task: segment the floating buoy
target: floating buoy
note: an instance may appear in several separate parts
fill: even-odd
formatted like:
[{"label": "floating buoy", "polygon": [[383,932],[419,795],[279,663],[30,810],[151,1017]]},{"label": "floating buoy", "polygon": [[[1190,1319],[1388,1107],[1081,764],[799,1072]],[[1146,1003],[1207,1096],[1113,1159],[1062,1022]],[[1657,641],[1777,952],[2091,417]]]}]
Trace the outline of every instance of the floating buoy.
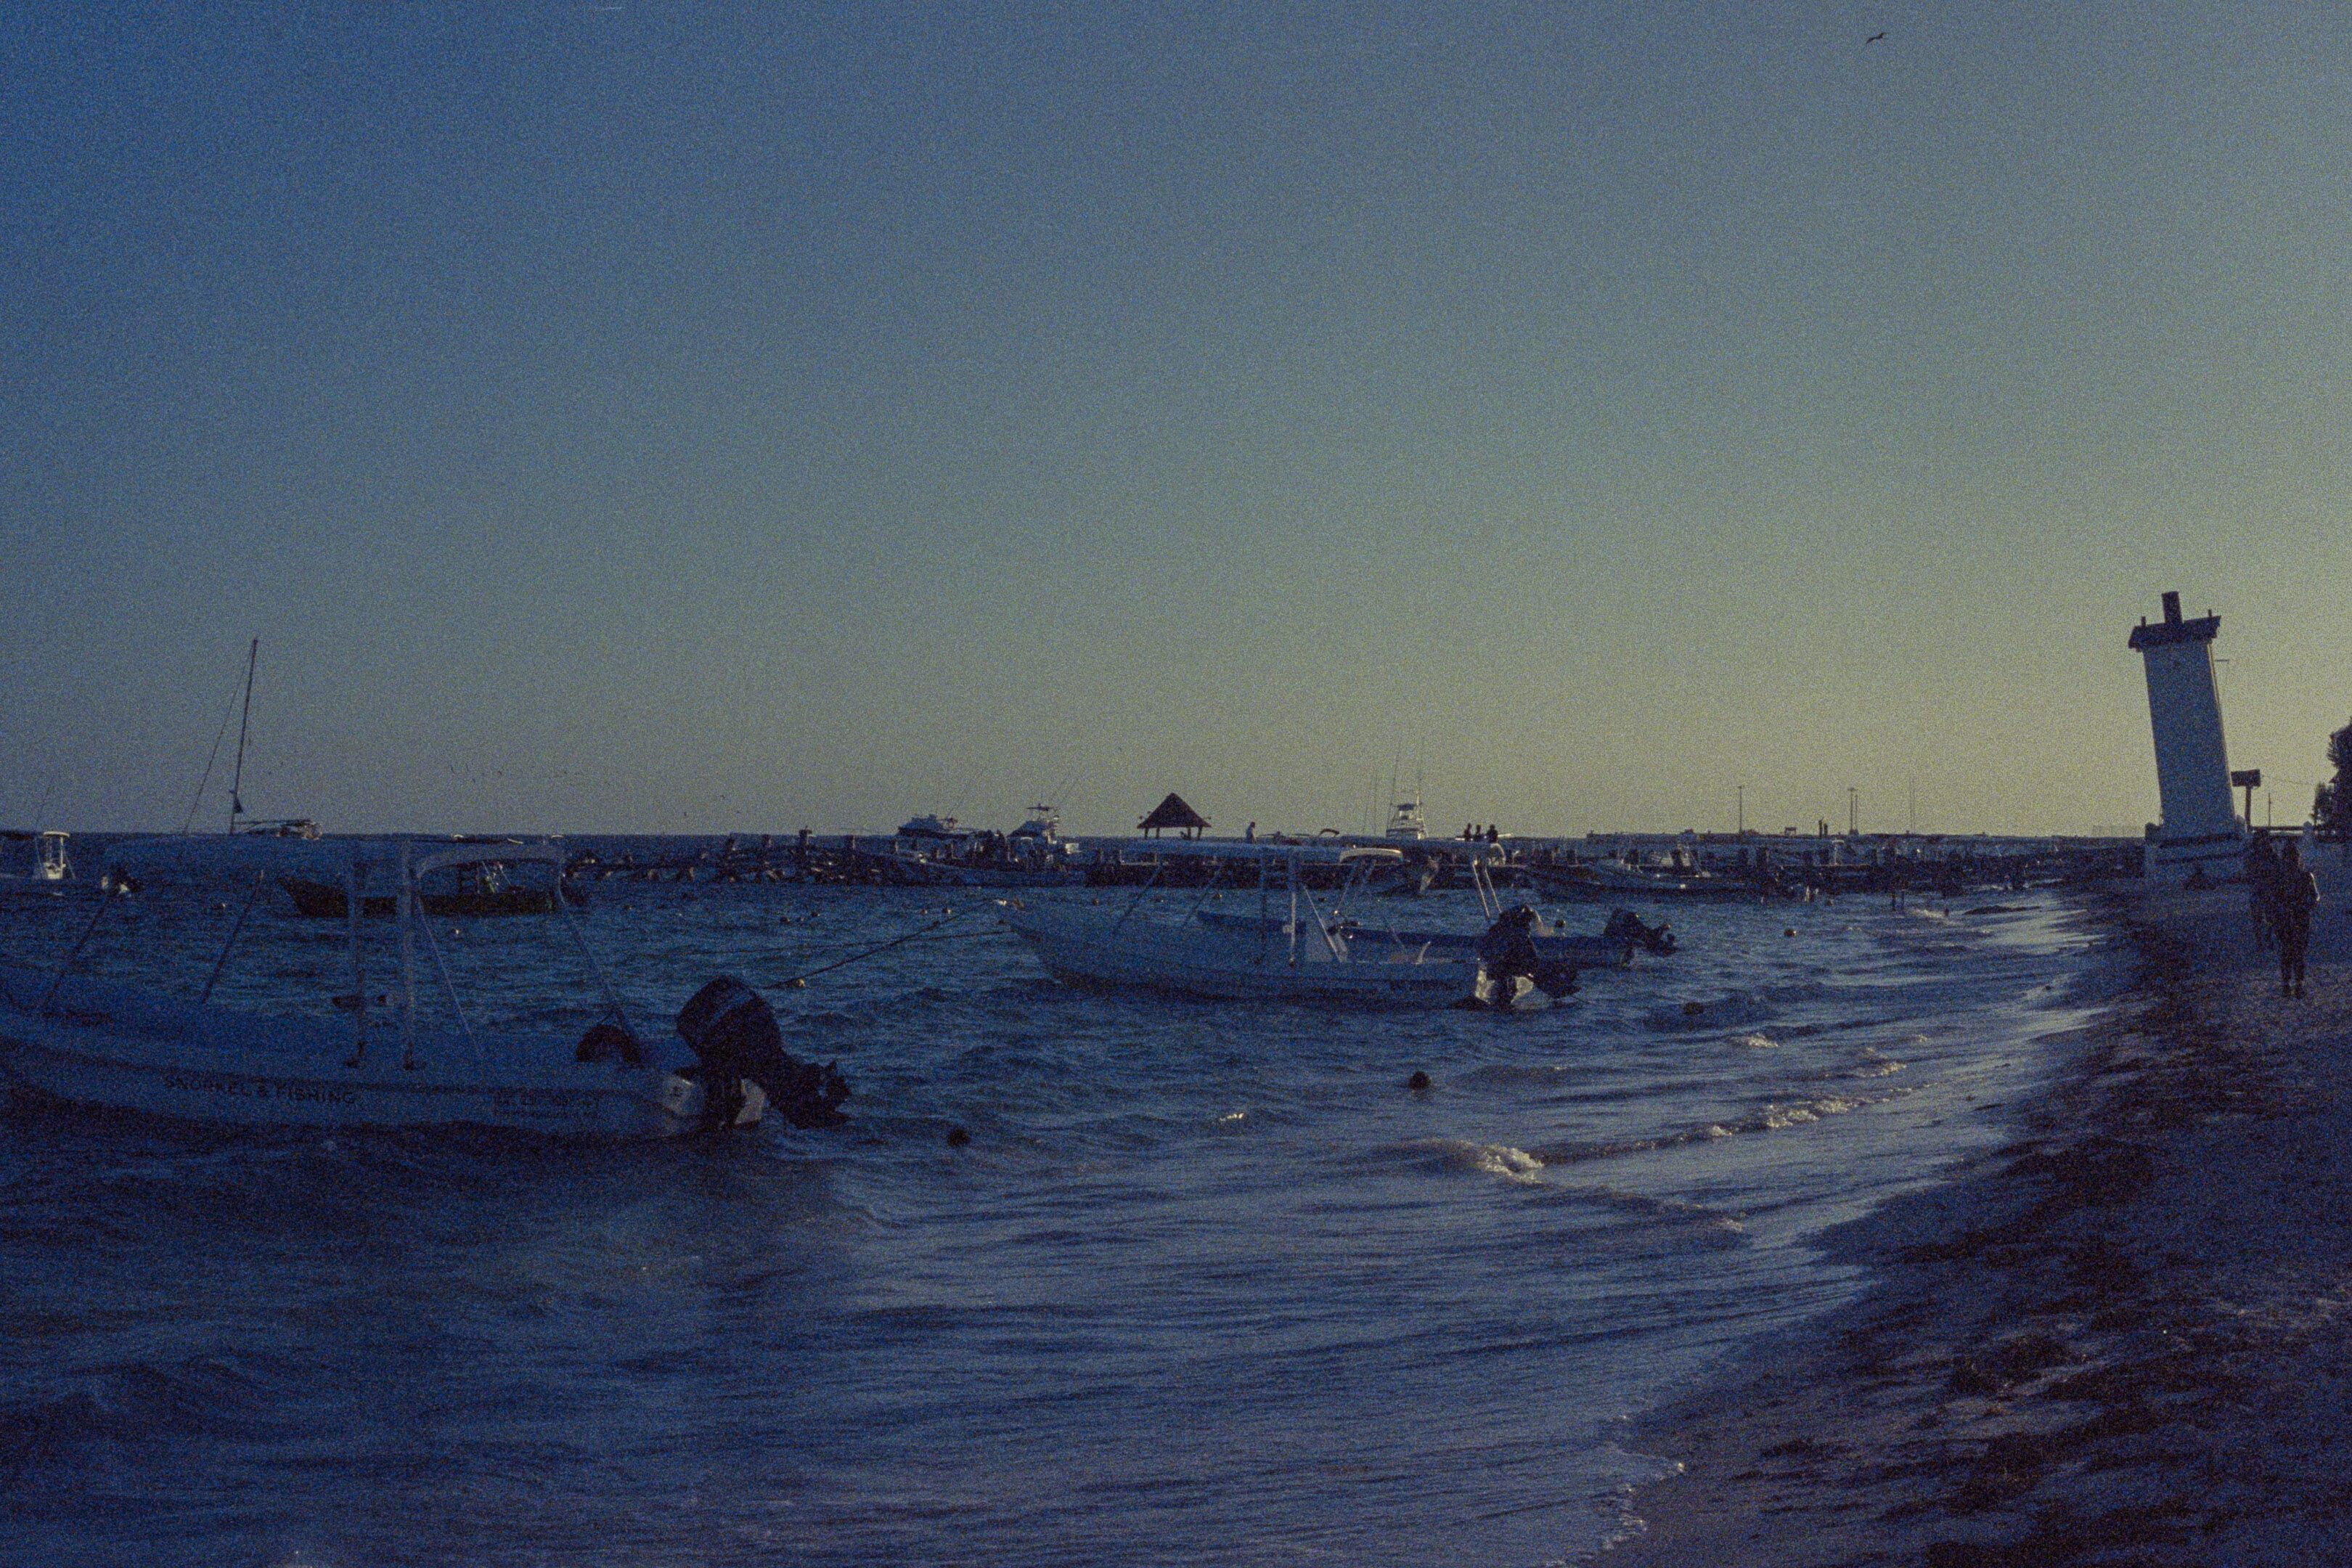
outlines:
[{"label": "floating buoy", "polygon": [[950,1147],[958,1148],[967,1146],[971,1142],[971,1136],[965,1129],[960,1126],[950,1127],[946,1136],[946,1142]]},{"label": "floating buoy", "polygon": [[1684,1004],[1683,1014],[1686,1016],[1696,1016],[1703,1013],[1705,1009],[1704,1004],[1697,1001],[1690,1001]]},{"label": "floating buoy", "polygon": [[1428,1074],[1423,1070],[1416,1069],[1408,1079],[1408,1089],[1416,1091],[1427,1090],[1431,1086],[1432,1081]]}]

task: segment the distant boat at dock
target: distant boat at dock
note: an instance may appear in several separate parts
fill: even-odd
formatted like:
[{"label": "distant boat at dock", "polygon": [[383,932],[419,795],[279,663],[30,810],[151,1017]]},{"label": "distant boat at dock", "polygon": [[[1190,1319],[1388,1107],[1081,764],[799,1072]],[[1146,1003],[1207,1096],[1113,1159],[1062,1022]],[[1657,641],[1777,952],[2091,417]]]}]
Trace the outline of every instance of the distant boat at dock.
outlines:
[{"label": "distant boat at dock", "polygon": [[1027,889],[1080,885],[1086,871],[1076,858],[1080,846],[1059,837],[1058,818],[1050,805],[1032,804],[1030,816],[1010,833],[964,828],[955,818],[921,814],[902,824],[889,842],[872,848],[852,839],[848,852],[877,881],[898,886]]}]

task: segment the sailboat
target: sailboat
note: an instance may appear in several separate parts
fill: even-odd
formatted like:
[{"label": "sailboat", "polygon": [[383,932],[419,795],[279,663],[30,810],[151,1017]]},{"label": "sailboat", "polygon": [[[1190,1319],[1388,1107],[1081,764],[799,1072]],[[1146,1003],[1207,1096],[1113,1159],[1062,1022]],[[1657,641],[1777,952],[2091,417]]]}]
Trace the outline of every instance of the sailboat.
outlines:
[{"label": "sailboat", "polygon": [[[226,832],[232,836],[243,834],[310,840],[320,837],[320,826],[310,818],[247,819],[241,795],[243,769],[248,749],[250,712],[257,668],[259,639],[257,636],[249,644],[247,667],[243,682],[241,700],[237,707],[239,732]],[[184,835],[192,832],[225,735],[226,717],[224,713],[222,733],[217,735],[182,830]]]}]

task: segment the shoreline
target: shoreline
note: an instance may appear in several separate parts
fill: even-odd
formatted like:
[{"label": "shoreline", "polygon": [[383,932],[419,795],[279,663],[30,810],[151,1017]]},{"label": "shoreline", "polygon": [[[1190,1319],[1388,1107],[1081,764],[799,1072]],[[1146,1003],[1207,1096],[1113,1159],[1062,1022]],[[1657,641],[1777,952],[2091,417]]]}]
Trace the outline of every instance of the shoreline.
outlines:
[{"label": "shoreline", "polygon": [[2329,864],[2310,952],[2310,1001],[2280,998],[2273,958],[2252,952],[2242,890],[2095,895],[2088,913],[2137,950],[2137,973],[2097,1019],[2074,1033],[2044,1095],[2011,1109],[2008,1143],[1831,1235],[1832,1255],[1870,1268],[1874,1279],[1857,1301],[1758,1345],[1712,1386],[1636,1420],[1628,1446],[1680,1469],[1633,1490],[1624,1536],[1595,1560],[1608,1567],[1918,1563],[1936,1568],[2020,1568],[2079,1563],[2305,1563],[2325,1547],[2352,1548],[2352,1483],[2332,1474],[2352,1396],[2352,946],[2342,910],[2347,877]]}]

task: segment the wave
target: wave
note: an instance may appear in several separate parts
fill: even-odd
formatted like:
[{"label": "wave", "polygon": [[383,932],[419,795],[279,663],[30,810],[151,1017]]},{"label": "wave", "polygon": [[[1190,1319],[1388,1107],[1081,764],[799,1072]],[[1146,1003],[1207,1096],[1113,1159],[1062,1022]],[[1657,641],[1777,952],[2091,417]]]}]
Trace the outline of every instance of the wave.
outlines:
[{"label": "wave", "polygon": [[1760,987],[1755,990],[1734,990],[1710,1001],[1694,998],[1676,1003],[1664,1003],[1648,1009],[1642,1016],[1643,1024],[1653,1030],[1673,1033],[1706,1032],[1760,1024],[1790,1005],[1815,1002],[1832,994],[1834,988],[1825,978],[1814,978]]},{"label": "wave", "polygon": [[1909,1091],[1896,1089],[1877,1094],[1843,1094],[1771,1102],[1745,1117],[1703,1123],[1645,1138],[1566,1143],[1539,1149],[1538,1154],[1547,1165],[1577,1163],[1658,1151],[1748,1134],[1780,1131],[1870,1107],[1904,1095]]},{"label": "wave", "polygon": [[1538,1155],[1511,1145],[1450,1138],[1413,1141],[1397,1147],[1391,1152],[1415,1166],[1437,1173],[1468,1172],[1525,1184],[1540,1184],[1547,1162]]},{"label": "wave", "polygon": [[1560,1185],[1553,1189],[1561,1198],[1614,1211],[1653,1226],[1658,1225],[1717,1232],[1728,1238],[1745,1233],[1745,1216],[1737,1212],[1669,1195],[1664,1196],[1608,1185],[1608,1184]]},{"label": "wave", "polygon": [[1890,1056],[1874,1047],[1864,1047],[1861,1054],[1860,1064],[1851,1070],[1851,1076],[1860,1078],[1876,1078],[1889,1076],[1905,1070],[1907,1064]]},{"label": "wave", "polygon": [[266,1381],[218,1359],[197,1357],[165,1365],[131,1362],[97,1367],[79,1375],[79,1387],[0,1404],[0,1468],[11,1472],[34,1460],[81,1461],[90,1442],[135,1443],[178,1436],[247,1436],[273,1426],[266,1411],[279,1396]]}]

